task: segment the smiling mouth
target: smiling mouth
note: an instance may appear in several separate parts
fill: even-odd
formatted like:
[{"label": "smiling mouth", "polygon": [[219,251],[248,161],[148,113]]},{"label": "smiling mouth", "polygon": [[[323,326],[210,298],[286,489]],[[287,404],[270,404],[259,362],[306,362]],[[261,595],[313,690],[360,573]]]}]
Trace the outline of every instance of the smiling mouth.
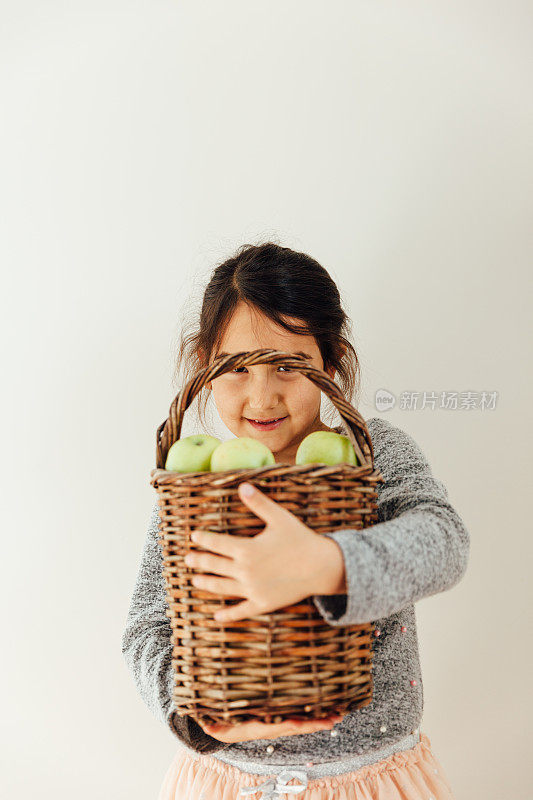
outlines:
[{"label": "smiling mouth", "polygon": [[286,418],[286,416],[279,418],[274,418],[267,420],[261,420],[249,418],[244,418],[252,424],[258,426],[270,426],[280,422]]},{"label": "smiling mouth", "polygon": [[285,417],[281,417],[282,418],[257,419],[251,418],[246,418],[251,421],[258,422],[267,423],[277,421]]}]

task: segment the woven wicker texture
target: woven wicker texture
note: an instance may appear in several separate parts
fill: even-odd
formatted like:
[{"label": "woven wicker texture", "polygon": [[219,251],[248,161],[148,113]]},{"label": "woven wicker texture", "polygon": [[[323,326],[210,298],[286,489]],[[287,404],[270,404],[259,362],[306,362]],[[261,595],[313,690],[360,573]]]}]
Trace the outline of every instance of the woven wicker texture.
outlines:
[{"label": "woven wicker texture", "polygon": [[[345,528],[363,529],[377,522],[377,484],[384,480],[380,472],[374,468],[372,443],[365,422],[326,373],[299,356],[273,349],[258,349],[220,357],[197,373],[173,400],[167,420],[157,428],[156,467],[151,473],[151,483],[157,491],[161,520],[159,541],[163,557],[163,575],[172,630],[174,685],[173,694],[178,716],[191,715],[197,722],[235,724],[255,719],[265,722],[280,722],[297,714],[319,719],[333,712],[341,713],[370,704],[372,697],[372,624],[331,627],[320,615],[311,598],[274,612],[228,623],[213,620],[215,610],[243,599],[218,595],[193,587],[190,580],[195,571],[183,562],[188,551],[203,551],[190,540],[192,531],[201,530],[252,537],[263,530],[264,524],[238,497],[238,486],[246,480],[297,516],[310,528],[321,534]],[[325,392],[345,422],[360,465],[278,464],[266,467],[219,472],[180,473],[164,470],[168,450],[180,437],[183,414],[206,383],[235,368],[256,364],[280,365],[300,372]]]}]

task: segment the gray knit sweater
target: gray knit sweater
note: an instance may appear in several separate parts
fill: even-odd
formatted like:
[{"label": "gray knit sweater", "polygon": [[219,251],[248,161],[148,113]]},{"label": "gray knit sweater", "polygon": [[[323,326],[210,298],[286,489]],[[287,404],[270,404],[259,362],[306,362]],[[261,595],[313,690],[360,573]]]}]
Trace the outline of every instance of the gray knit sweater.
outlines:
[{"label": "gray knit sweater", "polygon": [[[379,635],[373,636],[373,701],[367,706],[350,712],[335,726],[339,736],[331,737],[330,730],[227,744],[206,735],[191,717],[178,717],[172,699],[171,630],[161,569],[162,559],[158,536],[159,513],[157,503],[153,509],[122,639],[122,651],[140,695],[150,710],[168,726],[183,746],[198,752],[228,756],[238,761],[256,760],[266,764],[301,763],[311,758],[316,764],[376,751],[405,737],[420,725],[423,708],[423,689],[419,658],[414,602],[456,586],[466,572],[470,546],[468,529],[450,503],[445,485],[433,476],[427,458],[410,435],[384,418],[372,418],[366,422],[373,443],[375,464],[386,481],[378,486],[378,522],[370,528],[357,531],[346,529],[324,534],[334,539],[343,551],[348,595],[313,596],[313,602],[324,619],[333,626],[372,622]],[[202,737],[200,742],[192,742],[191,734]],[[346,433],[344,424],[335,430]]]}]

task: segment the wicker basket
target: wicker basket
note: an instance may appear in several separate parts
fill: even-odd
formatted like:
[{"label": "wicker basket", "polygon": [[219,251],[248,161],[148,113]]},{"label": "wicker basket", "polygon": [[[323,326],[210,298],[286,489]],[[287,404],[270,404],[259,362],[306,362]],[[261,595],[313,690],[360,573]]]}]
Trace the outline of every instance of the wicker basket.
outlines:
[{"label": "wicker basket", "polygon": [[[161,522],[159,541],[163,556],[163,573],[172,633],[173,696],[178,716],[190,715],[196,722],[234,724],[248,721],[279,722],[293,716],[321,718],[332,712],[341,713],[368,705],[372,699],[372,623],[332,627],[321,617],[311,598],[268,614],[226,623],[214,621],[213,614],[218,608],[243,601],[192,587],[190,580],[195,571],[183,562],[189,550],[203,551],[190,542],[190,533],[199,529],[243,536],[259,534],[265,525],[238,497],[238,485],[247,480],[318,532],[323,533],[345,528],[362,529],[377,522],[377,484],[384,479],[374,466],[372,442],[363,418],[345,399],[340,389],[328,375],[299,356],[273,349],[258,349],[220,357],[197,373],[173,400],[167,420],[157,429],[157,468],[151,471],[151,483],[157,491]],[[312,464],[300,466],[281,463],[266,467],[219,472],[179,473],[163,469],[170,446],[179,439],[184,413],[204,384],[235,368],[256,364],[280,365],[300,372],[326,393],[347,424],[349,436],[358,458],[359,466]]]}]

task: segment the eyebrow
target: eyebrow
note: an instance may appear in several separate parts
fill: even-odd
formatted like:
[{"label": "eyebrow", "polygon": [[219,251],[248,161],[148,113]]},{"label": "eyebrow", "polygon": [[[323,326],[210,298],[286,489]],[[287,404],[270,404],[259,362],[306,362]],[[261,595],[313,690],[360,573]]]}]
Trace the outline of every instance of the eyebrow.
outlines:
[{"label": "eyebrow", "polygon": [[[312,356],[302,351],[297,351],[292,354],[301,356],[306,359],[311,360],[312,360]],[[215,357],[216,358],[233,355],[227,352],[220,352],[222,353],[218,353]]]}]

